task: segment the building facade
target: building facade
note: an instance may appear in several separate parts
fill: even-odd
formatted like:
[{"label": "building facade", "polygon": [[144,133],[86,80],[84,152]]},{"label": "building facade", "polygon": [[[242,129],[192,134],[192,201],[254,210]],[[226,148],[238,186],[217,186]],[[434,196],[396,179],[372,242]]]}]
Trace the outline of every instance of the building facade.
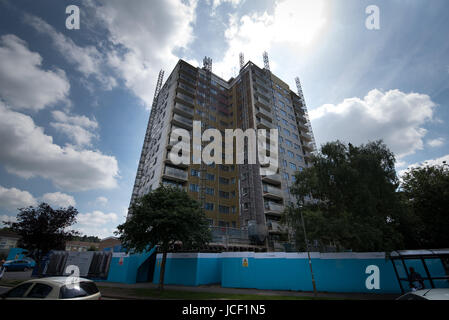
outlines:
[{"label": "building facade", "polygon": [[[264,248],[269,251],[286,250],[282,243],[288,242],[288,234],[279,223],[284,207],[294,200],[289,190],[294,181],[296,172],[308,167],[310,158],[315,149],[312,133],[302,92],[299,84],[298,94],[292,91],[287,84],[270,72],[268,68],[261,69],[251,61],[242,66],[238,76],[227,81],[213,74],[210,67],[196,68],[184,61],[180,60],[164,84],[157,92],[151,113],[132,196],[131,202],[155,189],[161,184],[173,186],[185,189],[191,197],[199,200],[214,232],[216,242],[226,242],[231,239],[249,240],[246,244]],[[223,154],[223,164],[188,164],[175,165],[169,158],[170,150],[179,142],[170,140],[172,131],[177,128],[188,130],[192,136],[194,121],[202,121],[202,131],[212,128],[220,130],[224,138],[226,129],[257,129],[278,129],[278,150],[270,150],[270,153],[276,153],[279,160],[277,172],[267,175],[261,173],[262,164],[230,164]],[[190,151],[195,158],[195,149]],[[245,159],[249,156],[245,148]],[[237,151],[234,143],[234,156]]]}]

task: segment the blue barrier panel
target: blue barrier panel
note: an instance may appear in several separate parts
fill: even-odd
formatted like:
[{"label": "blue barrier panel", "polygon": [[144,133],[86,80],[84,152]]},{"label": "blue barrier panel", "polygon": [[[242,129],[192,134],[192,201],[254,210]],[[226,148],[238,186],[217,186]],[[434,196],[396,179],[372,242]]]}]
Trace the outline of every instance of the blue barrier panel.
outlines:
[{"label": "blue barrier panel", "polygon": [[20,260],[26,257],[26,254],[28,254],[28,250],[27,250],[20,248],[11,248],[8,253],[8,255],[6,260]]},{"label": "blue barrier panel", "polygon": [[[174,254],[168,253],[165,268],[164,280],[164,284],[168,284],[190,286],[197,286],[199,282],[197,277],[198,271],[197,273],[198,253],[182,253]],[[154,283],[159,283],[159,279],[160,275],[162,260],[162,254],[158,254],[156,258],[156,266],[154,275],[153,280]]]},{"label": "blue barrier panel", "polygon": [[220,254],[214,253],[198,253],[197,274],[197,285],[221,284],[221,259],[219,258]]},{"label": "blue barrier panel", "polygon": [[[221,283],[221,262],[219,258],[219,254],[203,253],[168,253],[167,257],[164,280],[164,284],[191,286],[196,286],[210,284],[217,284]],[[159,283],[162,259],[162,254],[158,254],[156,258],[156,265],[153,279],[153,283]]]},{"label": "blue barrier panel", "polygon": [[[279,290],[309,291],[313,290],[307,253],[257,253],[253,254],[245,253],[222,253],[222,286],[225,287]],[[318,291],[329,292],[355,292],[378,293],[400,293],[400,289],[395,276],[391,261],[386,261],[384,253],[343,253],[329,254],[311,253],[312,266]],[[367,280],[373,273],[372,268],[376,269],[378,285],[367,288]],[[244,266],[242,258],[248,257],[248,265]]]},{"label": "blue barrier panel", "polygon": [[135,284],[137,281],[137,275],[140,265],[144,263],[154,252],[156,248],[152,248],[149,252],[141,254],[127,254],[123,252],[114,252],[111,261],[108,275],[107,282],[115,282],[131,284]]},{"label": "blue barrier panel", "polygon": [[[337,292],[383,293],[401,293],[400,289],[391,261],[385,259],[385,253],[326,253],[320,255],[320,259],[313,259],[314,272],[318,291]],[[378,274],[378,285],[372,287],[367,284],[367,279],[374,273]]]},{"label": "blue barrier panel", "polygon": [[254,288],[254,274],[253,272],[255,264],[254,263],[254,252],[236,252],[234,253],[228,252],[222,253],[220,257],[222,261],[222,287],[245,288]]}]

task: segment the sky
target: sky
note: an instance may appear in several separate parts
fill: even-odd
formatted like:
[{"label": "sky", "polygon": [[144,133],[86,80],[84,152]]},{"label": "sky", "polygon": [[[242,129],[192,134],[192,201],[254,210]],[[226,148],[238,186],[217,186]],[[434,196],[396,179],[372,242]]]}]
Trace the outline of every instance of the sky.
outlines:
[{"label": "sky", "polygon": [[[125,221],[159,70],[170,73],[180,58],[198,67],[205,55],[213,58],[213,72],[227,80],[239,70],[239,52],[263,68],[262,52],[269,53],[271,71],[295,89],[295,76],[300,78],[318,146],[337,139],[359,145],[381,138],[395,154],[399,174],[411,166],[449,161],[449,43],[448,0],[313,0],[138,0],[124,1],[0,0],[0,221],[14,221],[19,208],[46,202],[55,207],[75,206],[79,212],[75,230],[102,238],[113,235],[117,225]],[[76,4],[80,11],[80,29],[68,29],[66,7]],[[367,28],[366,20],[373,21],[373,12],[365,10],[372,5],[378,7],[379,29]]]}]

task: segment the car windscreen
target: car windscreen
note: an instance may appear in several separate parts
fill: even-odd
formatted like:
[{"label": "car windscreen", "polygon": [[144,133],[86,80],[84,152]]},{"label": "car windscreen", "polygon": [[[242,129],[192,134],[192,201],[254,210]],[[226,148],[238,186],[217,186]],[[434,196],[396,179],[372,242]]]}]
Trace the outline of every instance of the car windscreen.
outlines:
[{"label": "car windscreen", "polygon": [[70,285],[66,285],[61,287],[59,297],[61,299],[68,299],[84,297],[92,295],[98,293],[99,291],[95,283],[91,282],[79,282],[81,283]]}]

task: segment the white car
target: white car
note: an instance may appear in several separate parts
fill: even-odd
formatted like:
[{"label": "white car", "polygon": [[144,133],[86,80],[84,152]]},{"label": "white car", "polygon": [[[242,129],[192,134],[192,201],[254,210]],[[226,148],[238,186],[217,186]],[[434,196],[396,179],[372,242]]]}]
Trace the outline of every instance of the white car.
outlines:
[{"label": "white car", "polygon": [[406,294],[398,298],[397,300],[449,300],[449,289],[441,288],[443,289],[425,289],[412,292]]},{"label": "white car", "polygon": [[12,300],[90,300],[101,300],[101,294],[95,283],[90,280],[82,278],[54,277],[50,277],[48,278],[35,279],[26,281],[18,285],[1,295],[1,299]]}]

